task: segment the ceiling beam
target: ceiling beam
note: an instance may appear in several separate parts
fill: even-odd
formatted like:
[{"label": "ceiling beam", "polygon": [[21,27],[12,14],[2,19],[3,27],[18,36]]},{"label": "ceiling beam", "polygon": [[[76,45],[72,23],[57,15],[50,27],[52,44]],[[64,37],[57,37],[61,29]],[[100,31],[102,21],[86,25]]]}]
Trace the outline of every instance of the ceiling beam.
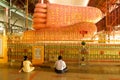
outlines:
[{"label": "ceiling beam", "polygon": [[[16,6],[11,7],[8,5],[9,4],[3,1],[0,1],[0,6],[2,6],[2,7],[10,9],[10,11],[11,11],[23,17],[25,17],[25,13],[24,15],[25,12],[24,11],[17,8],[16,7]],[[29,15],[27,18],[28,18],[28,20],[32,21],[32,16]],[[17,11],[16,12],[16,10],[17,10]]]}]

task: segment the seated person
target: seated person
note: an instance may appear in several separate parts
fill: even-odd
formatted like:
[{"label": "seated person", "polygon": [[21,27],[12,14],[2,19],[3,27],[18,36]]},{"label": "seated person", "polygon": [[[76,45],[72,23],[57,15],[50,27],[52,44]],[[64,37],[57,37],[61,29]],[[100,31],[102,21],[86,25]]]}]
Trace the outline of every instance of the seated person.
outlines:
[{"label": "seated person", "polygon": [[23,71],[26,72],[30,72],[34,70],[36,68],[32,67],[32,63],[29,61],[27,56],[24,56],[24,61],[22,62],[21,69],[20,68],[19,72]]},{"label": "seated person", "polygon": [[55,72],[58,73],[63,73],[67,71],[66,63],[62,60],[62,56],[58,56],[58,60],[56,61],[54,66],[55,68]]}]

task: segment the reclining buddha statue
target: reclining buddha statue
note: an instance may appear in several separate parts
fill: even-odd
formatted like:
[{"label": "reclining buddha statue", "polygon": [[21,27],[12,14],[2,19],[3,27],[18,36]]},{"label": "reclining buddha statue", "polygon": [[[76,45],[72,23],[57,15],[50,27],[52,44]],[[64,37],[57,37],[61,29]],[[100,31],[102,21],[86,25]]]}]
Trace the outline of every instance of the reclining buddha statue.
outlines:
[{"label": "reclining buddha statue", "polygon": [[[97,28],[95,24],[97,22],[101,19],[102,15],[102,13],[98,8],[94,7],[87,6],[87,4],[89,0],[51,0],[47,3],[44,3],[43,0],[41,1],[43,2],[39,1],[38,2],[35,6],[33,17],[33,26],[34,30],[29,30],[25,32],[24,33],[24,37],[22,38],[28,42],[31,41],[31,42],[36,41],[71,41],[75,40],[77,41],[83,39],[90,39],[94,36],[97,31]],[[78,1],[75,5],[75,2],[74,1]],[[82,5],[79,5],[80,4]]]}]

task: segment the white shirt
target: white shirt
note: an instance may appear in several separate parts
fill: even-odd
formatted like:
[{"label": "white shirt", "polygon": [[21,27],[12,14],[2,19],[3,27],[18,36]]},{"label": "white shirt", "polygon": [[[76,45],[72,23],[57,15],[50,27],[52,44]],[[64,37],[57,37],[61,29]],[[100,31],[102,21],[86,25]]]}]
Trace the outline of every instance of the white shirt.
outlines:
[{"label": "white shirt", "polygon": [[28,60],[24,61],[23,62],[23,71],[26,72],[30,72],[35,69],[33,68],[35,67],[31,67],[32,63]]},{"label": "white shirt", "polygon": [[55,62],[55,65],[54,65],[57,70],[62,70],[67,67],[66,66],[66,65],[64,61],[63,60],[59,60]]}]

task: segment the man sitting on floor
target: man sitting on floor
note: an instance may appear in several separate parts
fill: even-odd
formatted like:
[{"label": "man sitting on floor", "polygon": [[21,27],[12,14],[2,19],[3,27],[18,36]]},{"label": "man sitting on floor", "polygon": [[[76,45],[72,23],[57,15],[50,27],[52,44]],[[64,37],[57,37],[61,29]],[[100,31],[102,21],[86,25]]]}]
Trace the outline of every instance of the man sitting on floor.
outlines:
[{"label": "man sitting on floor", "polygon": [[58,73],[63,73],[67,71],[66,63],[62,60],[62,56],[58,56],[58,60],[56,61],[54,66],[55,68],[55,72]]}]

